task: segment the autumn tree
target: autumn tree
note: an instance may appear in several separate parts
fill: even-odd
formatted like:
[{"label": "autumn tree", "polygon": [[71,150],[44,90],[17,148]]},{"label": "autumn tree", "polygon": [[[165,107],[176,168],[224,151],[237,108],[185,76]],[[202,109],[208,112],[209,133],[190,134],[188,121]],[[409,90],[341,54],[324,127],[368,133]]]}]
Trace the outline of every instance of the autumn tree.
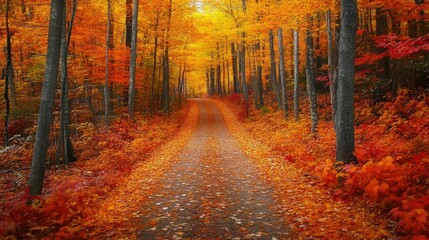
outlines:
[{"label": "autumn tree", "polygon": [[312,34],[313,17],[308,16],[308,22],[309,26],[306,32],[306,68],[307,90],[310,102],[311,127],[311,132],[313,133],[317,132],[318,119],[317,112],[317,101],[315,81],[314,64],[314,42]]},{"label": "autumn tree", "polygon": [[63,30],[61,42],[61,48],[60,53],[61,59],[61,103],[60,122],[60,126],[56,158],[58,164],[61,150],[63,148],[63,160],[65,164],[71,162],[76,161],[70,137],[70,133],[69,129],[70,119],[69,91],[68,62],[68,54],[71,36],[76,12],[77,2],[76,0],[73,0],[71,18],[67,27],[67,8],[65,3],[65,7],[63,21]]},{"label": "autumn tree", "polygon": [[282,28],[278,28],[278,38],[279,58],[279,72],[281,84],[282,100],[282,107],[284,115],[285,119],[286,118],[288,113],[287,98],[286,84],[285,73],[284,65],[285,65],[284,55],[283,38],[283,32]]},{"label": "autumn tree", "polygon": [[299,34],[298,30],[294,29],[293,31],[294,39],[294,72],[294,100],[294,114],[295,120],[299,120]]},{"label": "autumn tree", "polygon": [[6,5],[6,36],[7,40],[6,51],[6,58],[5,79],[4,95],[5,103],[6,107],[4,117],[4,147],[8,147],[9,137],[8,130],[9,120],[10,108],[9,89],[11,77],[14,74],[10,74],[10,73],[12,69],[11,40],[10,32],[9,27],[9,16],[10,0],[7,0]]},{"label": "autumn tree", "polygon": [[134,0],[133,3],[132,25],[132,31],[131,48],[130,69],[130,82],[129,87],[128,108],[128,113],[132,116],[134,115],[135,97],[135,84],[136,72],[137,44],[137,40],[138,18],[138,0]]},{"label": "autumn tree", "polygon": [[32,195],[41,195],[45,173],[46,158],[49,140],[50,126],[52,119],[52,113],[55,96],[56,82],[58,73],[60,53],[63,23],[65,0],[52,0],[51,5],[49,27],[48,44],[46,60],[46,67],[43,85],[36,133],[30,175],[29,179],[30,193]]},{"label": "autumn tree", "polygon": [[111,31],[111,1],[107,0],[107,18],[106,25],[107,23],[106,30],[105,59],[105,79],[103,88],[104,102],[104,117],[106,125],[108,126],[110,121],[110,103],[109,82],[109,51],[111,44],[111,37],[110,39]]},{"label": "autumn tree", "polygon": [[357,17],[358,17],[356,0],[341,0],[341,27],[339,41],[338,64],[338,84],[337,95],[336,138],[336,156],[337,162],[347,164],[352,163],[356,163],[356,158],[354,155],[355,146],[354,125],[354,83],[356,43]]}]

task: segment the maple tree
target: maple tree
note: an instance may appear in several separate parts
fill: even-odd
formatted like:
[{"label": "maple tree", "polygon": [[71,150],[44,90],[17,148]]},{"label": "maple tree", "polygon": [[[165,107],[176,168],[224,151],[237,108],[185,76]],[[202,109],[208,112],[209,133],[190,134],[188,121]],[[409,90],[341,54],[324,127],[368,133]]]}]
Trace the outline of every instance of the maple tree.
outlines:
[{"label": "maple tree", "polygon": [[[124,195],[136,190],[138,184],[130,184],[138,178],[162,179],[162,172],[167,172],[183,148],[205,118],[214,129],[214,113],[219,114],[248,157],[257,159],[253,162],[278,195],[288,200],[294,220],[288,222],[300,237],[349,238],[333,226],[343,221],[353,225],[358,220],[380,226],[380,232],[350,227],[357,232],[356,238],[378,239],[393,236],[420,239],[428,238],[429,204],[428,187],[429,81],[429,2],[425,0],[291,1],[265,0],[164,0],[158,1],[132,0],[64,0],[60,1],[0,0],[0,46],[6,50],[0,56],[2,100],[0,112],[5,115],[0,127],[3,136],[0,141],[4,147],[0,152],[1,189],[0,236],[77,238],[103,236],[102,229],[118,227],[116,234],[126,234],[126,228],[138,226],[121,219],[137,212],[137,203],[121,204]],[[201,103],[185,99],[195,97],[211,97],[219,100]],[[315,224],[322,214],[329,214],[322,231]],[[398,226],[396,233],[386,225],[389,218],[395,220]],[[158,185],[145,183],[151,194],[156,194]],[[342,209],[338,217],[324,210]],[[210,143],[209,159],[217,158]],[[162,150],[170,141],[175,150]],[[296,193],[301,202],[294,200],[288,193]],[[363,219],[372,214],[381,221]],[[131,195],[128,201],[140,200],[138,195]],[[148,157],[162,152],[162,158]],[[351,210],[352,217],[346,213],[347,205]],[[267,156],[280,156],[275,161]],[[315,185],[315,190],[302,185]],[[224,103],[237,114],[236,118]],[[30,187],[25,183],[30,175]],[[287,174],[291,181],[283,178]]]}]

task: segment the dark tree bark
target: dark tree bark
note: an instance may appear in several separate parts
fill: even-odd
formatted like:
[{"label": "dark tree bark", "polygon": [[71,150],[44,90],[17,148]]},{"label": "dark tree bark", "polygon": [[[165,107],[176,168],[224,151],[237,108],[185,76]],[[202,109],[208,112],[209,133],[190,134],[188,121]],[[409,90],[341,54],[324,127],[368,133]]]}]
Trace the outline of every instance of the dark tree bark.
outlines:
[{"label": "dark tree bark", "polygon": [[157,16],[154,28],[155,32],[154,41],[154,46],[153,69],[152,74],[151,93],[150,105],[151,111],[151,115],[154,116],[155,106],[154,100],[155,90],[156,71],[157,67],[157,60],[158,40],[158,30],[160,13],[157,10]]},{"label": "dark tree bark", "polygon": [[214,68],[210,68],[209,72],[210,84],[209,96],[213,96],[215,93],[215,72]]},{"label": "dark tree bark", "polygon": [[170,0],[169,3],[168,16],[168,20],[166,34],[166,38],[164,55],[163,64],[163,75],[162,96],[162,101],[163,109],[164,113],[168,114],[170,111],[170,85],[169,83],[170,81],[169,53],[169,43],[170,39],[169,39],[171,24],[172,4],[172,0]]},{"label": "dark tree bark", "polygon": [[332,24],[332,15],[331,10],[328,10],[326,14],[327,33],[328,53],[328,73],[330,84],[330,92],[332,111],[332,115],[333,121],[335,124],[336,108],[336,90],[335,86],[336,86],[334,77],[333,52],[333,47]]},{"label": "dark tree bark", "polygon": [[179,75],[178,90],[178,94],[179,108],[181,107],[182,99],[184,91],[185,74],[186,70],[186,63],[184,63],[183,70],[184,71],[179,71]]},{"label": "dark tree bark", "polygon": [[285,118],[287,118],[288,112],[287,96],[286,85],[285,73],[284,64],[284,54],[283,39],[282,28],[278,28],[278,38],[279,58],[279,68],[280,74],[279,72],[281,82],[282,98],[282,104],[283,114]]},{"label": "dark tree bark", "polygon": [[61,41],[63,19],[63,15],[65,0],[53,0],[51,4],[47,54],[46,67],[43,85],[36,134],[35,140],[30,174],[29,179],[30,195],[41,195],[44,180],[48,145],[49,139],[50,127],[52,119],[52,111],[53,109],[59,64]]},{"label": "dark tree bark", "polygon": [[70,130],[69,126],[70,120],[70,108],[68,96],[68,51],[70,43],[71,35],[76,11],[76,7],[77,1],[73,0],[72,13],[69,25],[67,30],[67,10],[66,6],[64,10],[63,25],[63,30],[61,46],[60,54],[61,56],[61,102],[60,123],[60,127],[58,145],[57,150],[56,159],[57,165],[59,162],[59,157],[62,148],[63,150],[63,160],[64,164],[66,164],[77,160],[74,153],[70,137]]},{"label": "dark tree bark", "polygon": [[341,26],[339,42],[338,65],[337,113],[336,120],[337,120],[336,135],[336,162],[347,164],[357,162],[356,157],[354,155],[355,148],[354,129],[354,83],[355,65],[356,43],[357,18],[358,16],[357,5],[356,0],[341,0]]},{"label": "dark tree bark", "polygon": [[110,104],[109,83],[109,57],[110,37],[110,33],[111,13],[111,1],[107,0],[108,7],[107,12],[107,19],[106,36],[105,57],[105,79],[103,91],[104,93],[104,116],[106,125],[109,126],[110,118]]},{"label": "dark tree bark", "polygon": [[276,61],[274,45],[274,35],[272,30],[270,30],[269,33],[269,37],[270,57],[270,83],[271,83],[276,96],[278,107],[279,108],[283,107],[282,106],[282,103],[279,85],[277,81],[276,64],[277,66]]},{"label": "dark tree bark", "polygon": [[[241,77],[242,83],[242,88],[245,102],[246,112],[246,116],[250,115],[249,114],[249,97],[247,88],[246,77],[246,65],[245,61],[246,57],[245,50],[246,52],[245,40],[246,34],[244,31],[242,34],[242,38],[240,56]],[[244,14],[246,15],[247,10],[246,1],[247,0],[242,0],[242,9]]]},{"label": "dark tree bark", "polygon": [[317,98],[315,86],[315,82],[314,61],[314,43],[312,33],[312,23],[313,19],[310,15],[308,19],[310,26],[307,30],[306,35],[306,72],[307,86],[307,90],[310,102],[311,125],[311,132],[316,134],[318,125],[317,106]]},{"label": "dark tree bark", "polygon": [[9,16],[10,0],[7,0],[6,5],[6,39],[7,43],[6,48],[6,58],[5,81],[4,94],[5,104],[4,125],[4,147],[7,147],[9,142],[9,137],[8,130],[10,109],[9,88],[10,82],[10,78],[11,74],[10,73],[12,64],[11,51],[11,40],[9,28]]},{"label": "dark tree bark", "polygon": [[244,41],[242,41],[242,44],[241,49],[239,54],[240,62],[240,66],[242,83],[242,87],[244,98],[247,116],[248,116],[249,100],[248,92],[247,88],[246,77],[246,71],[245,54],[245,50]]},{"label": "dark tree bark", "polygon": [[218,96],[222,96],[222,92],[221,75],[221,68],[219,64],[218,64],[216,68],[216,80],[217,94]]},{"label": "dark tree bark", "polygon": [[136,72],[137,44],[137,40],[138,18],[138,0],[133,0],[133,4],[132,25],[132,32],[131,47],[130,68],[130,80],[129,87],[128,108],[128,112],[131,116],[132,117],[134,116],[135,104],[135,78]]},{"label": "dark tree bark", "polygon": [[261,66],[257,66],[257,84],[259,95],[259,105],[260,107],[265,105],[264,103],[263,88],[262,77],[263,67]]},{"label": "dark tree bark", "polygon": [[294,115],[296,122],[299,118],[299,34],[298,30],[294,30]]},{"label": "dark tree bark", "polygon": [[232,62],[233,78],[233,87],[234,93],[239,93],[239,89],[238,72],[237,65],[238,67],[237,54],[237,53],[235,49],[235,43],[231,43]]},{"label": "dark tree bark", "polygon": [[[386,13],[381,9],[377,7],[376,12],[376,35],[378,36],[387,35],[388,33],[388,21]],[[379,69],[383,69],[383,71],[377,73],[377,77],[378,77],[382,79],[390,79],[390,59],[389,57],[385,57],[380,60],[379,67]],[[382,48],[377,48],[377,52],[380,53],[386,50]]]},{"label": "dark tree bark", "polygon": [[132,34],[132,1],[134,0],[126,0],[126,37],[125,41],[128,48],[131,48]]}]

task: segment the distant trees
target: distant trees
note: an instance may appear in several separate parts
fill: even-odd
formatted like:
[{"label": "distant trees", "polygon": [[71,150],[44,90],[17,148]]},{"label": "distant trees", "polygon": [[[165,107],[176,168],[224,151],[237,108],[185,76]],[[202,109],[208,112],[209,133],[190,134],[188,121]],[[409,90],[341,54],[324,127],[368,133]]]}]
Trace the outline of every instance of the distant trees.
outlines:
[{"label": "distant trees", "polygon": [[[354,108],[353,110],[355,63],[357,63],[361,84],[366,84],[365,93],[376,102],[387,98],[389,92],[394,96],[402,81],[412,83],[414,79],[422,85],[421,78],[428,72],[423,61],[427,60],[427,50],[415,47],[416,51],[408,55],[419,55],[416,59],[420,64],[406,63],[397,60],[398,56],[391,48],[396,44],[407,49],[404,45],[409,37],[422,37],[418,41],[427,43],[424,36],[428,30],[428,24],[424,17],[428,11],[422,7],[427,5],[426,1],[411,1],[398,5],[390,4],[383,7],[384,0],[362,1],[358,9],[355,1],[327,2],[321,3],[314,1],[301,2],[287,1],[221,1],[206,4],[214,18],[207,20],[209,27],[200,28],[210,37],[205,46],[207,57],[207,88],[209,95],[216,95],[215,89],[220,83],[213,66],[217,66],[219,60],[208,56],[219,51],[219,43],[223,44],[223,39],[228,39],[224,44],[230,46],[230,56],[224,58],[232,60],[231,69],[234,87],[229,93],[241,93],[247,107],[249,94],[253,94],[256,109],[258,107],[257,100],[262,88],[268,103],[283,110],[283,114],[287,119],[292,108],[286,99],[293,97],[293,115],[296,121],[300,118],[300,104],[305,101],[309,105],[311,124],[308,128],[316,134],[319,120],[318,104],[331,104],[332,110],[331,117],[337,133],[337,161],[345,163],[356,162],[353,156],[354,148]],[[398,69],[409,68],[410,64],[419,70],[399,79],[398,75],[402,74]],[[259,75],[263,76],[261,83],[262,87],[255,81]],[[261,75],[255,65],[261,61]],[[305,35],[304,41],[299,41],[299,35]],[[273,29],[278,29],[277,35],[273,34]],[[326,35],[320,32],[326,27]],[[375,77],[381,81],[368,80]],[[357,22],[361,31],[357,32]],[[302,81],[304,73],[307,81]],[[359,66],[366,63],[365,69]],[[414,20],[409,20],[410,14]],[[223,18],[222,23],[217,18]],[[386,35],[392,33],[397,35]]]}]

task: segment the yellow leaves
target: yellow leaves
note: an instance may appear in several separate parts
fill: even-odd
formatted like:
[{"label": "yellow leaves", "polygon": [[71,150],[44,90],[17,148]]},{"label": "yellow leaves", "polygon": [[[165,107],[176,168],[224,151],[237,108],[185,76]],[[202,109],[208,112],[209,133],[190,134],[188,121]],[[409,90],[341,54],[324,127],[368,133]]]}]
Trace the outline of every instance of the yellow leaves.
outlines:
[{"label": "yellow leaves", "polygon": [[392,168],[390,167],[395,167],[395,159],[394,161],[393,157],[389,156],[384,158],[379,162],[377,164],[378,166],[383,167]]},{"label": "yellow leaves", "polygon": [[374,177],[364,189],[366,194],[367,194],[373,199],[377,201],[380,195],[380,194],[387,195],[389,192],[389,188],[390,186],[385,182],[380,182],[376,179]]}]

